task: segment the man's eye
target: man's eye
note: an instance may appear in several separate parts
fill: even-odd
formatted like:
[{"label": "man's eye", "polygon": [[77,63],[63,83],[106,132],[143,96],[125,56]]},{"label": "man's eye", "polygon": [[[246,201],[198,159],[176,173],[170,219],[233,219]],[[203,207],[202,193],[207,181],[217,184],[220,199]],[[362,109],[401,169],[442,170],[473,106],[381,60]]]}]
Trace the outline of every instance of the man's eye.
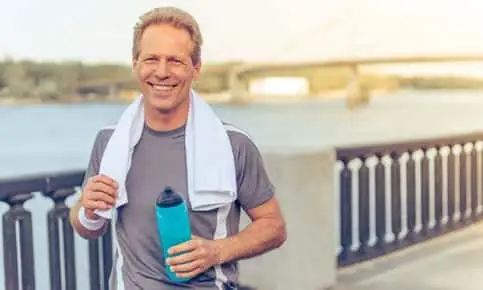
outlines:
[{"label": "man's eye", "polygon": [[169,60],[172,62],[178,64],[183,64],[183,62],[179,59],[174,58]]}]

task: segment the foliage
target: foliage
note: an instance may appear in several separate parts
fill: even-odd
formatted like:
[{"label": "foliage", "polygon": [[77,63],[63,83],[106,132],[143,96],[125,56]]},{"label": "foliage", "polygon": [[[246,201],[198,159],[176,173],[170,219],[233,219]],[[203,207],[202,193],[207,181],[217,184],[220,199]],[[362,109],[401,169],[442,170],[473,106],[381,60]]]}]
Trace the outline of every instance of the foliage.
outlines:
[{"label": "foliage", "polygon": [[84,82],[92,81],[100,79],[125,79],[130,77],[131,69],[126,66],[110,64],[89,65],[78,62],[62,62],[58,63],[50,62],[35,62],[26,60],[18,61],[13,61],[8,59],[0,62],[0,95],[20,98],[29,97],[50,98],[62,95],[70,95],[75,94],[77,86]]},{"label": "foliage", "polygon": [[[27,60],[15,61],[11,59],[0,60],[0,97],[27,98],[35,98],[43,100],[62,100],[77,95],[95,93],[95,95],[106,94],[106,85],[114,83],[122,83],[125,90],[136,90],[136,85],[132,78],[130,66],[115,64],[87,64],[79,62],[36,62]],[[401,88],[424,89],[470,88],[479,89],[483,88],[483,80],[479,79],[450,77],[407,77],[383,75],[363,72],[359,76],[359,80],[367,90],[381,89],[386,90]],[[309,78],[311,94],[319,94],[327,91],[345,89],[353,78],[352,72],[349,67],[300,67],[296,69],[281,68],[269,69],[245,76],[242,81],[246,86],[251,79],[272,76],[303,76]],[[241,62],[206,64],[202,70],[201,79],[193,84],[197,90],[203,93],[215,93],[230,90],[230,72]],[[90,88],[95,86],[104,90],[85,90],[86,86]]]}]

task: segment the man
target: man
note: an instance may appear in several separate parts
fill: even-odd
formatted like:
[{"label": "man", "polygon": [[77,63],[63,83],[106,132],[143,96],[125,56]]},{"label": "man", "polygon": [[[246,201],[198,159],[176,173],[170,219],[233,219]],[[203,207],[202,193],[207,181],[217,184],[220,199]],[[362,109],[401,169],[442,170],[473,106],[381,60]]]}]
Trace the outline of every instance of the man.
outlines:
[{"label": "man", "polygon": [[[191,15],[177,8],[167,7],[155,9],[143,15],[134,30],[132,67],[144,99],[144,126],[142,134],[132,154],[132,162],[125,182],[130,202],[118,208],[116,229],[122,264],[115,260],[112,275],[112,290],[131,289],[159,290],[166,289],[236,289],[237,277],[237,261],[265,253],[282,245],[286,238],[285,224],[271,183],[264,168],[261,156],[257,148],[246,134],[232,126],[226,126],[234,157],[238,195],[237,200],[230,205],[226,220],[228,233],[226,238],[215,239],[214,234],[217,221],[217,209],[204,212],[189,210],[193,239],[170,249],[171,255],[181,254],[172,258],[162,256],[154,215],[154,205],[158,193],[168,185],[173,186],[188,202],[185,154],[185,127],[189,112],[192,82],[199,77],[201,66],[201,52],[202,38],[198,25]],[[82,236],[90,239],[97,238],[105,232],[107,222],[94,211],[111,209],[116,204],[118,181],[98,172],[106,146],[114,129],[102,129],[96,136],[80,199],[71,210],[71,221],[76,231]],[[182,278],[191,278],[190,282],[176,283],[167,278],[164,262]],[[243,231],[238,230],[241,208],[247,213],[252,221]]]}]

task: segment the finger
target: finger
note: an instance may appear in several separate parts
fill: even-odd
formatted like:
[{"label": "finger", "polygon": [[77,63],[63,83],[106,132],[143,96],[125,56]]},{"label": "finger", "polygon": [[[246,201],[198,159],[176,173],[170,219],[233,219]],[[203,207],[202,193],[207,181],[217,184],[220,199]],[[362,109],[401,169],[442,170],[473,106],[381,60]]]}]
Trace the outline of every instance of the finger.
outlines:
[{"label": "finger", "polygon": [[169,256],[170,255],[174,255],[179,254],[185,252],[193,251],[195,249],[200,245],[199,240],[191,240],[186,242],[185,242],[170,248],[168,251]]},{"label": "finger", "polygon": [[91,200],[102,201],[104,202],[112,205],[115,204],[115,198],[114,198],[110,195],[100,191],[93,191],[95,192],[91,192],[87,199]]},{"label": "finger", "polygon": [[114,198],[117,196],[117,188],[113,187],[112,185],[108,185],[104,183],[98,182],[89,182],[83,190],[84,193],[88,196],[97,191],[104,192]]},{"label": "finger", "polygon": [[107,185],[113,186],[113,187],[117,188],[118,186],[117,182],[112,178],[108,176],[103,174],[100,174],[93,177],[92,178],[92,182],[95,183],[103,183]]},{"label": "finger", "polygon": [[102,192],[106,194],[107,194],[113,198],[116,197],[116,193],[117,189],[109,185],[107,185],[103,183],[93,183],[89,189],[89,190],[95,192]]},{"label": "finger", "polygon": [[177,265],[172,266],[170,267],[171,271],[178,273],[180,273],[191,272],[196,270],[202,266],[202,260],[195,260],[188,263]]},{"label": "finger", "polygon": [[112,206],[108,204],[103,201],[91,200],[87,200],[83,205],[86,209],[95,210],[103,210],[110,209]]},{"label": "finger", "polygon": [[178,265],[191,262],[196,260],[201,257],[200,256],[199,251],[194,250],[189,252],[188,252],[166,259],[166,263],[171,266]]},{"label": "finger", "polygon": [[103,201],[105,200],[100,200],[97,198],[93,197],[92,192],[89,196],[89,197],[84,196],[81,200],[81,204],[84,208],[89,209],[99,209],[110,208],[116,203],[109,202]]},{"label": "finger", "polygon": [[203,269],[200,267],[199,267],[194,270],[189,272],[184,272],[176,273],[176,276],[179,278],[192,278],[202,273]]}]

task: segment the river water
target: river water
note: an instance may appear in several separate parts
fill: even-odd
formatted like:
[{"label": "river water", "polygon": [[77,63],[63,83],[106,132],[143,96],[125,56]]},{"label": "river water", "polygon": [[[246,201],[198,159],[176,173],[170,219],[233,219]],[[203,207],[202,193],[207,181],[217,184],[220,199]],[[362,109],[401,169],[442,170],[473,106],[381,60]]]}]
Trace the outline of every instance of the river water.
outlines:
[{"label": "river water", "polygon": [[[424,92],[404,91],[394,94],[372,98],[370,106],[348,111],[342,99],[332,99],[276,104],[258,104],[242,107],[227,105],[215,105],[215,110],[224,120],[232,123],[249,132],[263,152],[276,147],[306,148],[315,149],[348,144],[410,139],[476,131],[483,131],[483,91],[428,91]],[[0,178],[19,175],[70,169],[83,169],[87,164],[90,151],[97,129],[113,123],[125,107],[125,104],[77,104],[64,105],[0,106]],[[46,213],[52,204],[46,199],[38,197],[26,203],[26,207],[32,211],[34,222],[35,250],[36,289],[49,289],[46,223]],[[77,272],[78,289],[88,289],[88,279],[86,251],[88,245],[80,238],[76,240]],[[3,263],[0,263],[0,290],[4,285]],[[0,260],[3,260],[3,249],[0,248]],[[6,207],[2,204],[0,211],[4,212]]]}]

